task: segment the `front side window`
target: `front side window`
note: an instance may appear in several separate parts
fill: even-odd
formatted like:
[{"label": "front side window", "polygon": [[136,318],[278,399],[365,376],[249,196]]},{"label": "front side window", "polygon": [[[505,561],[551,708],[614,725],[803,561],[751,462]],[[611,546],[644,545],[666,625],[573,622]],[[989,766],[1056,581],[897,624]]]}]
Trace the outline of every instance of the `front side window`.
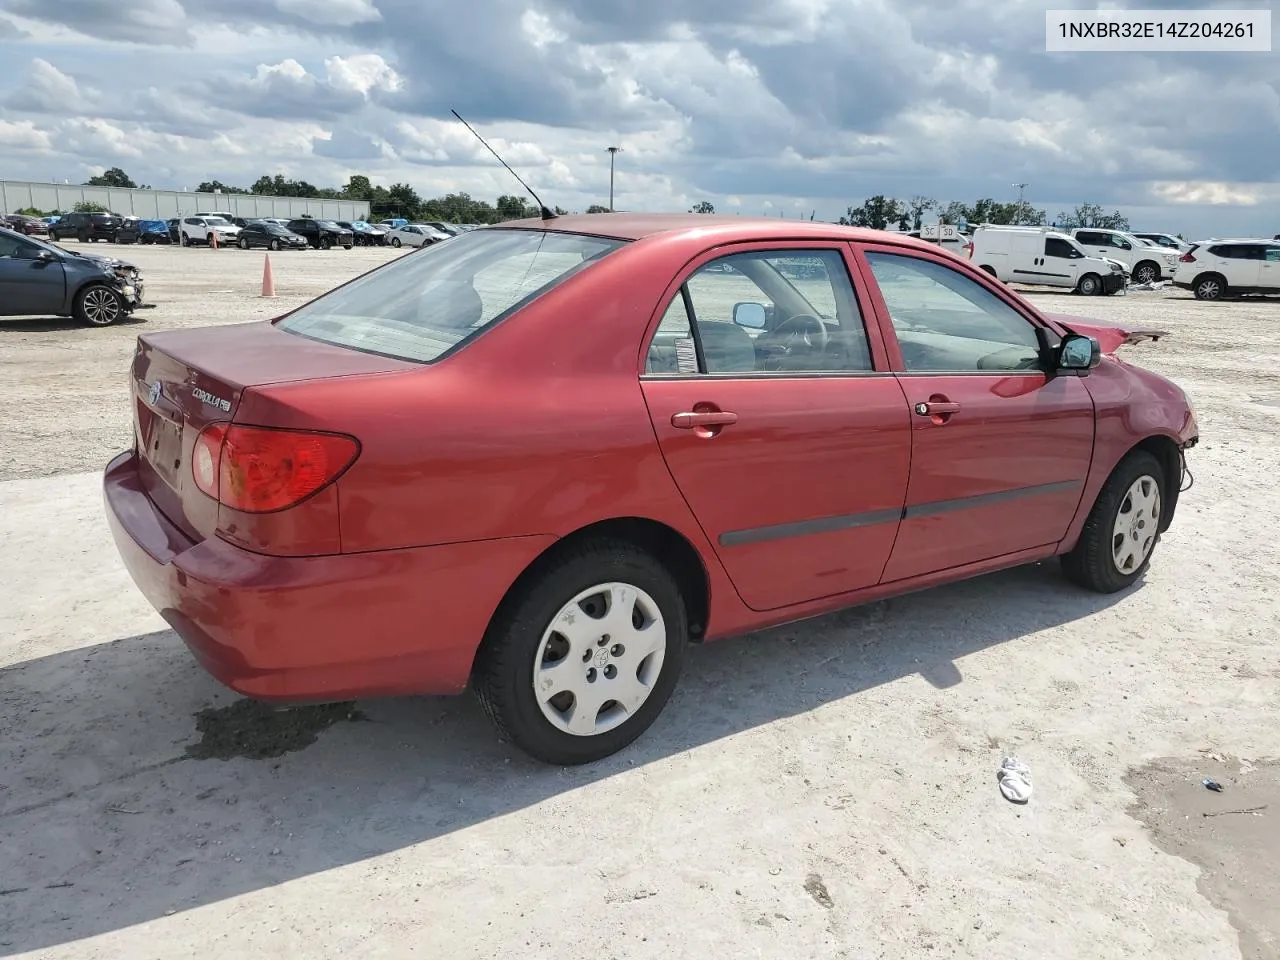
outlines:
[{"label": "front side window", "polygon": [[492,230],[460,237],[456,243],[435,245],[372,272],[301,307],[277,323],[279,329],[340,346],[413,361],[429,363],[619,247],[622,241],[572,234],[519,230]]},{"label": "front side window", "polygon": [[1280,262],[1280,246],[1273,245],[1266,248],[1265,255],[1265,260],[1269,262]]},{"label": "front side window", "polygon": [[907,372],[968,372],[1033,370],[1041,364],[1041,342],[1035,327],[1004,301],[972,279],[955,270],[932,261],[907,255],[870,252],[866,255],[891,318]]},{"label": "front side window", "polygon": [[688,279],[670,303],[647,353],[646,372],[677,374],[737,374],[871,371],[872,363],[864,324],[842,254],[836,250],[780,250],[732,254],[702,265]]},{"label": "front side window", "polygon": [[37,246],[19,238],[0,234],[0,259],[10,259],[35,260],[40,250]]},{"label": "front side window", "polygon": [[1045,243],[1045,256],[1068,259],[1079,258],[1081,255],[1071,243],[1061,237],[1047,237]]}]

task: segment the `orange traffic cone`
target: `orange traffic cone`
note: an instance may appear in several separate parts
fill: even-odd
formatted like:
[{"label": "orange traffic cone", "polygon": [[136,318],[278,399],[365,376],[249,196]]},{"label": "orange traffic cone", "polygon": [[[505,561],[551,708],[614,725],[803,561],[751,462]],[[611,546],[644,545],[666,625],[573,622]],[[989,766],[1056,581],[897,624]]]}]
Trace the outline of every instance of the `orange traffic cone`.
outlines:
[{"label": "orange traffic cone", "polygon": [[263,273],[261,297],[266,298],[273,298],[276,296],[272,269],[269,253],[264,256],[264,268]]},{"label": "orange traffic cone", "polygon": [[209,244],[212,249],[218,249],[217,231],[211,231],[209,234]]}]

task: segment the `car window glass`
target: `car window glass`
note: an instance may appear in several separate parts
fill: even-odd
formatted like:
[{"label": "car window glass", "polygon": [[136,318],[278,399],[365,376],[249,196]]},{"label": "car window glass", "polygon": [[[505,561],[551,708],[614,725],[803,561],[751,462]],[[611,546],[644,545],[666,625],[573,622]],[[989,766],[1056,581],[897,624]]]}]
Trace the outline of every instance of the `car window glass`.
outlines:
[{"label": "car window glass", "polygon": [[39,248],[18,238],[0,234],[0,259],[35,259]]},{"label": "car window glass", "polygon": [[1238,248],[1237,258],[1251,260],[1261,260],[1265,259],[1265,248],[1260,245],[1242,245]]},{"label": "car window glass", "polygon": [[[863,320],[842,254],[835,250],[780,250],[733,254],[702,265],[686,281],[702,355],[702,372],[714,374],[870,371],[872,364]],[[742,306],[736,322],[734,305]]]},{"label": "car window glass", "polygon": [[888,310],[908,372],[955,372],[1027,370],[1039,368],[1041,346],[1035,327],[1008,304],[974,280],[946,266],[920,258],[903,255],[872,252],[866,255]]},{"label": "car window glass", "polygon": [[650,344],[646,360],[645,372],[653,374],[695,374],[699,371],[691,322],[682,293],[678,291],[668,307]]},{"label": "car window glass", "polygon": [[1074,249],[1069,242],[1059,237],[1047,237],[1045,243],[1045,255],[1048,256],[1062,258],[1070,258],[1074,256]]},{"label": "car window glass", "polygon": [[1265,259],[1270,262],[1275,262],[1280,261],[1280,246],[1269,246],[1265,252]]}]

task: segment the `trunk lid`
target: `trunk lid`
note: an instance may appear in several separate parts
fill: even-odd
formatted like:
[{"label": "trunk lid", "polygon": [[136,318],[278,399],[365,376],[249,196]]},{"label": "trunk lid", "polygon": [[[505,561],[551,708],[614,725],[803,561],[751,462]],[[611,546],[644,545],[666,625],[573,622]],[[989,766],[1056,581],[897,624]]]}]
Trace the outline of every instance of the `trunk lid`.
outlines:
[{"label": "trunk lid", "polygon": [[131,370],[131,392],[136,450],[139,456],[139,473],[144,489],[163,514],[190,538],[198,541],[214,534],[218,524],[218,503],[197,488],[190,468],[196,436],[209,423],[233,420],[245,392],[257,386],[317,379],[391,373],[419,369],[417,364],[340,348],[278,330],[269,321],[140,335]]},{"label": "trunk lid", "polygon": [[1167,331],[1133,326],[1113,324],[1098,320],[1059,314],[1046,314],[1051,320],[1075,334],[1094,337],[1098,340],[1103,354],[1113,355],[1120,346],[1137,344],[1146,340],[1157,341],[1168,335]]}]

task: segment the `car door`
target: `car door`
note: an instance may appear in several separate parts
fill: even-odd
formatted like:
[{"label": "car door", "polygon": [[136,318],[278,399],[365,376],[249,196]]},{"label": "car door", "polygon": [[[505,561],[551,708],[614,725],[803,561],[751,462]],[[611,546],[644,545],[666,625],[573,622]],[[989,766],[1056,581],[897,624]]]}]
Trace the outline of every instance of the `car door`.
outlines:
[{"label": "car door", "polygon": [[8,316],[53,315],[61,313],[64,307],[65,291],[65,276],[62,261],[58,259],[48,260],[39,259],[42,248],[16,236],[0,235],[0,314]]},{"label": "car door", "polygon": [[1260,263],[1258,286],[1265,291],[1274,292],[1280,291],[1280,243],[1270,243],[1265,246],[1263,253],[1264,260]]},{"label": "car door", "polygon": [[911,408],[912,438],[911,470],[902,524],[883,578],[887,583],[1056,544],[1066,533],[1078,506],[1092,457],[1095,421],[1092,399],[1081,378],[1046,374],[1043,359],[1060,337],[1012,296],[929,253],[871,244],[860,246],[858,255],[890,356]]},{"label": "car door", "polygon": [[708,253],[692,262],[668,290],[654,317],[640,381],[660,447],[672,476],[743,601],[754,610],[769,610],[875,585],[880,579],[898,528],[909,469],[910,417],[901,388],[889,370],[878,328],[867,326],[842,244],[794,243],[783,246],[751,244]]},{"label": "car door", "polygon": [[1254,289],[1260,285],[1265,259],[1266,244],[1233,244],[1224,246],[1222,253],[1227,262],[1226,277],[1229,289],[1234,288]]}]

